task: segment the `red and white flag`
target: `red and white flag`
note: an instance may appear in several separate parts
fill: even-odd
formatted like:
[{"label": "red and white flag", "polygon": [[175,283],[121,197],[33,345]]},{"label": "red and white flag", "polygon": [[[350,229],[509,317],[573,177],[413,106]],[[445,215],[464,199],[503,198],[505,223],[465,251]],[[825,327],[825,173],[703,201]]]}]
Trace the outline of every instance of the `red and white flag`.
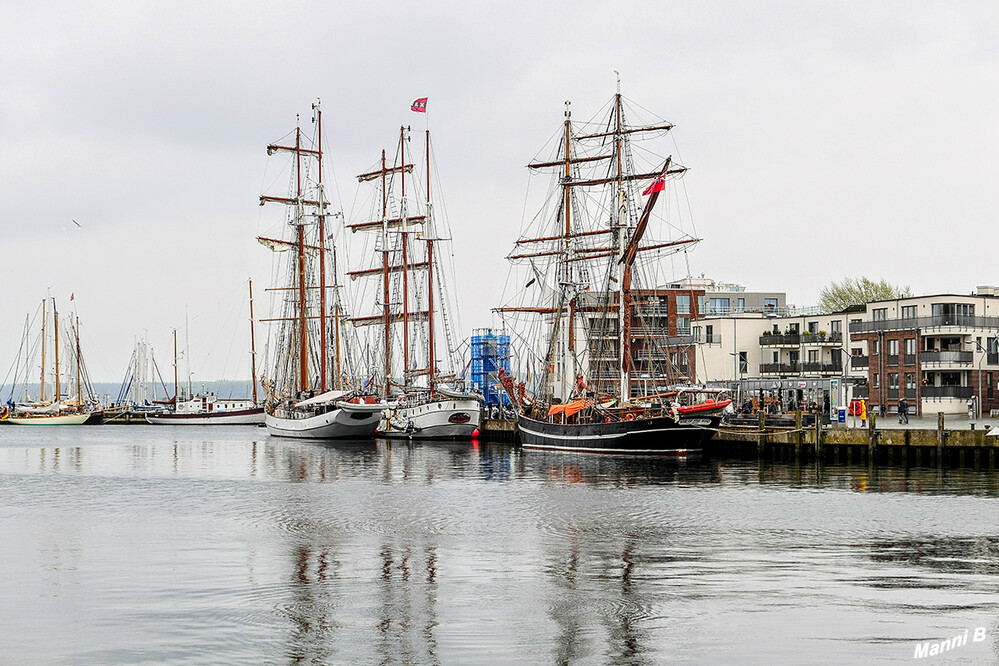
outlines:
[{"label": "red and white flag", "polygon": [[416,99],[412,104],[411,109],[413,112],[426,113],[426,108],[428,97]]},{"label": "red and white flag", "polygon": [[73,293],[71,293],[70,301],[73,301],[75,297],[75,292]]},{"label": "red and white flag", "polygon": [[654,192],[659,192],[665,190],[665,185],[666,173],[663,173],[652,182],[643,192],[643,196],[647,196]]}]

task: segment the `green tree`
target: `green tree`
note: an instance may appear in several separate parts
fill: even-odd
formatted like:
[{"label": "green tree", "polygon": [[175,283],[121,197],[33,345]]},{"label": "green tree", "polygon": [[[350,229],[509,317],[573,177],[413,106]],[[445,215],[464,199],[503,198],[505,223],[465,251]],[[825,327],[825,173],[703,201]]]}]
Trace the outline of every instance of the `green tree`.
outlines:
[{"label": "green tree", "polygon": [[875,301],[913,296],[910,288],[893,285],[882,279],[876,282],[866,277],[854,278],[847,277],[838,282],[834,281],[821,290],[818,305],[824,312],[833,312],[840,311],[852,305],[860,305]]}]

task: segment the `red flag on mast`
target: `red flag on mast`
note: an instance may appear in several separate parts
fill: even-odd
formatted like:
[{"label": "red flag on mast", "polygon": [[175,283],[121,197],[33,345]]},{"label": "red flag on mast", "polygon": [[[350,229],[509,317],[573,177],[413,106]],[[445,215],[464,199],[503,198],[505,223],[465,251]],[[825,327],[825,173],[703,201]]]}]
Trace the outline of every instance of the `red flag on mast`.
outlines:
[{"label": "red flag on mast", "polygon": [[647,196],[654,192],[659,192],[665,190],[665,185],[666,173],[664,172],[651,183],[642,193],[643,196]]},{"label": "red flag on mast", "polygon": [[426,108],[428,97],[416,99],[412,104],[411,109],[413,112],[426,113]]}]

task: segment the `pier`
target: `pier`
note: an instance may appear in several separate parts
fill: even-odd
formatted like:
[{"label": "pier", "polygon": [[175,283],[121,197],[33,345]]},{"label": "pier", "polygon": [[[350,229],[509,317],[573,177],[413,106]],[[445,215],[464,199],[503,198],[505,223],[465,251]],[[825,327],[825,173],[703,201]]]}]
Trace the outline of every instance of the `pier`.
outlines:
[{"label": "pier", "polygon": [[708,444],[705,452],[711,455],[743,457],[754,456],[762,460],[786,461],[815,461],[827,463],[865,464],[930,467],[972,467],[976,469],[995,469],[999,437],[988,436],[990,425],[959,416],[939,414],[933,417],[910,418],[910,424],[897,424],[892,416],[882,420],[883,426],[876,415],[870,415],[864,427],[851,427],[841,424],[802,424],[802,413],[797,412],[795,428],[787,429],[766,428],[761,417],[759,426],[724,427]]}]

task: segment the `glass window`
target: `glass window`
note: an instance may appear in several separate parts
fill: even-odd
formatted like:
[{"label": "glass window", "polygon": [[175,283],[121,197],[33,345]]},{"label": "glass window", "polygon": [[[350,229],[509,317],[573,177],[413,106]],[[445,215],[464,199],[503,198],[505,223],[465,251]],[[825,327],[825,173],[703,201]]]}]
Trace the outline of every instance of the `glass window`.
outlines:
[{"label": "glass window", "polygon": [[905,388],[908,390],[915,390],[915,373],[905,373]]},{"label": "glass window", "polygon": [[818,350],[813,349],[808,351],[808,363],[818,363],[819,359],[818,358]]},{"label": "glass window", "polygon": [[842,320],[831,320],[830,323],[830,333],[842,333]]},{"label": "glass window", "polygon": [[807,322],[807,329],[810,334],[816,334],[818,330],[818,322]]},{"label": "glass window", "polygon": [[739,372],[745,374],[743,373],[748,373],[748,352],[744,351],[740,351],[738,359],[739,359]]},{"label": "glass window", "polygon": [[873,373],[872,378],[872,382],[874,387],[876,388],[880,387],[880,377],[879,373]]},{"label": "glass window", "polygon": [[768,312],[776,312],[778,306],[778,302],[776,298],[764,298],[764,310]]},{"label": "glass window", "polygon": [[737,310],[742,313],[745,309],[745,298],[738,298],[737,301]]},{"label": "glass window", "polygon": [[887,308],[877,308],[872,310],[872,317],[874,321],[883,321],[887,319]]},{"label": "glass window", "polygon": [[677,335],[690,335],[691,331],[691,318],[686,316],[676,317],[677,329]]},{"label": "glass window", "polygon": [[871,353],[873,355],[880,355],[880,341],[876,339],[873,342]]},{"label": "glass window", "polygon": [[898,373],[888,373],[888,387],[891,389],[899,389],[899,377]]},{"label": "glass window", "polygon": [[676,295],[676,310],[677,314],[690,314],[691,300],[690,295]]},{"label": "glass window", "polygon": [[715,314],[728,314],[730,307],[730,298],[711,298],[709,302],[708,313]]},{"label": "glass window", "polygon": [[888,354],[892,356],[898,356],[899,343],[898,339],[889,339],[888,342]]},{"label": "glass window", "polygon": [[904,354],[910,356],[915,354],[915,348],[916,338],[908,338],[904,340]]},{"label": "glass window", "polygon": [[902,319],[912,319],[917,317],[917,306],[914,305],[910,306],[901,306],[901,315]]}]

